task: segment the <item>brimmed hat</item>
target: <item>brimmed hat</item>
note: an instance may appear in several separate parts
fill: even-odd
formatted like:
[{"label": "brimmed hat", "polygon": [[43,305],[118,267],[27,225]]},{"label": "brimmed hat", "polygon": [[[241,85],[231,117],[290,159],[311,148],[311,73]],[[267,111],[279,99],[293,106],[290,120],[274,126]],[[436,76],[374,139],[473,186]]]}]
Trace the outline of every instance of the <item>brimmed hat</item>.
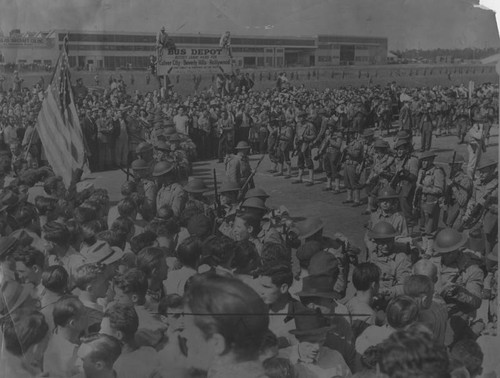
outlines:
[{"label": "brimmed hat", "polygon": [[310,275],[303,278],[302,283],[302,290],[295,295],[302,297],[315,297],[333,299],[337,298],[338,294],[333,291],[335,283],[331,275],[323,274],[325,275]]},{"label": "brimmed hat", "polygon": [[374,239],[383,239],[394,238],[399,235],[399,234],[393,226],[389,223],[382,221],[377,223],[372,227],[372,228],[367,234],[369,238]]},{"label": "brimmed hat", "polygon": [[436,236],[433,247],[434,251],[439,254],[443,254],[455,251],[463,247],[467,243],[468,239],[467,235],[456,230],[451,228],[447,228],[440,231]]},{"label": "brimmed hat", "polygon": [[308,268],[311,259],[314,255],[323,249],[323,245],[318,241],[312,240],[306,242],[299,246],[299,247],[296,252],[296,256],[300,263],[306,263]]},{"label": "brimmed hat", "polygon": [[165,152],[169,152],[171,151],[168,145],[163,141],[158,141],[158,142],[155,148],[157,150]]},{"label": "brimmed hat", "polygon": [[399,194],[390,186],[387,186],[380,191],[377,197],[377,200],[390,199],[395,199],[399,198]]},{"label": "brimmed hat", "polygon": [[149,143],[145,142],[141,142],[136,148],[136,153],[138,154],[153,150],[153,145]]},{"label": "brimmed hat", "polygon": [[405,139],[399,139],[395,144],[394,148],[397,149],[400,147],[405,146],[410,144],[409,140]]},{"label": "brimmed hat", "polygon": [[244,198],[246,199],[254,197],[261,197],[266,198],[266,199],[270,197],[263,189],[259,188],[252,188],[247,191]]},{"label": "brimmed hat", "polygon": [[238,142],[238,143],[235,148],[237,150],[250,149],[250,145],[245,141],[242,141]]},{"label": "brimmed hat", "polygon": [[324,228],[324,224],[322,220],[319,218],[309,218],[305,220],[304,221],[298,222],[296,226],[300,233],[299,237],[305,238],[309,237],[315,234],[319,231]]},{"label": "brimmed hat", "polygon": [[478,164],[477,170],[481,170],[495,165],[498,165],[498,162],[491,159],[486,159],[482,161]]},{"label": "brimmed hat", "polygon": [[29,285],[24,285],[12,280],[4,281],[0,290],[0,319],[10,314],[17,309],[22,306],[27,299],[31,297],[32,291],[32,287]]},{"label": "brimmed hat", "polygon": [[382,148],[386,149],[390,148],[390,146],[388,142],[382,139],[377,139],[374,143],[374,148]]},{"label": "brimmed hat", "polygon": [[233,181],[225,181],[224,183],[223,181],[221,188],[219,189],[219,193],[231,192],[240,190],[240,188],[239,184]]},{"label": "brimmed hat", "polygon": [[9,236],[5,236],[7,237],[0,237],[0,258],[5,256],[14,251],[15,249],[18,245],[18,241],[16,238]]},{"label": "brimmed hat", "polygon": [[309,309],[303,309],[303,311],[297,312],[294,314],[294,318],[296,329],[289,332],[299,338],[314,336],[326,336],[327,332],[333,328],[330,324],[329,319],[323,316],[320,311],[317,311]]},{"label": "brimmed hat", "polygon": [[172,142],[180,141],[182,138],[178,135],[180,134],[174,133],[176,134],[172,134],[167,136],[166,135],[167,141]]},{"label": "brimmed hat", "polygon": [[202,193],[207,192],[208,188],[205,184],[205,182],[201,179],[192,177],[188,179],[188,183],[183,187],[183,190],[189,193]]},{"label": "brimmed hat", "polygon": [[157,163],[156,163],[153,169],[153,171],[152,175],[155,177],[161,176],[173,170],[175,165],[167,161],[161,161]]},{"label": "brimmed hat", "polygon": [[100,240],[90,246],[82,248],[80,253],[85,259],[85,264],[101,264],[108,265],[113,263],[119,260],[124,256],[124,252],[120,248],[116,247],[112,247],[105,241]]},{"label": "brimmed hat", "polygon": [[266,208],[265,203],[261,198],[256,197],[252,197],[243,201],[241,205],[242,208],[250,208],[263,210],[267,210],[267,206]]},{"label": "brimmed hat", "polygon": [[146,170],[151,168],[150,166],[145,160],[141,159],[135,159],[131,164],[131,168],[134,170]]},{"label": "brimmed hat", "polygon": [[429,150],[424,152],[419,156],[419,160],[423,160],[436,157],[437,155],[437,154]]},{"label": "brimmed hat", "polygon": [[[310,260],[309,265],[307,269],[311,276],[316,276],[327,275],[331,277],[337,276],[339,272],[339,260],[335,257],[333,253],[328,252],[325,250],[321,250],[312,256]],[[340,243],[337,248],[341,248]]]}]

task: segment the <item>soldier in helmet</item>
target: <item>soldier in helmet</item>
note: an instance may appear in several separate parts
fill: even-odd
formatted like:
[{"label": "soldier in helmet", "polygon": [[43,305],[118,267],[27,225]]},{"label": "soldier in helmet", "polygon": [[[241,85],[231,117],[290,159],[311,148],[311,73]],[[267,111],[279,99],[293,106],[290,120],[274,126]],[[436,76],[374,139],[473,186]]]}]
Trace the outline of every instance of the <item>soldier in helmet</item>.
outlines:
[{"label": "soldier in helmet", "polygon": [[307,114],[305,111],[299,114],[299,121],[296,128],[295,139],[294,143],[298,158],[297,164],[299,169],[297,180],[291,182],[294,184],[298,184],[303,182],[302,179],[305,167],[309,170],[309,180],[305,186],[310,186],[314,185],[314,164],[311,155],[311,151],[313,143],[316,137],[316,131],[314,125],[306,118]]},{"label": "soldier in helmet", "polygon": [[469,176],[463,171],[462,167],[465,163],[464,155],[458,154],[450,164],[450,181],[446,188],[445,202],[446,210],[444,218],[444,221],[447,227],[459,230],[463,224],[463,220],[467,207],[469,201],[472,195],[473,183]]},{"label": "soldier in helmet", "polygon": [[322,189],[325,191],[333,191],[335,195],[340,193],[340,174],[339,170],[341,157],[341,150],[343,142],[341,133],[335,131],[334,126],[328,121],[329,128],[326,129],[323,141],[319,149],[318,154],[320,156],[324,154],[322,162],[326,173],[327,181],[326,188]]},{"label": "soldier in helmet", "polygon": [[154,156],[154,152],[153,145],[149,143],[146,142],[142,142],[137,146],[136,150],[136,154],[138,158],[143,160],[150,166],[150,170],[152,170],[155,163]]},{"label": "soldier in helmet", "polygon": [[151,167],[145,160],[141,159],[137,159],[132,162],[131,167],[133,171],[134,177],[137,184],[139,194],[144,197],[144,203],[147,208],[148,213],[156,213],[156,203],[157,187],[154,180],[151,175]]},{"label": "soldier in helmet", "polygon": [[391,179],[390,184],[395,187],[400,197],[400,204],[402,212],[408,223],[412,218],[412,195],[414,190],[419,168],[419,163],[417,158],[411,154],[411,146],[408,140],[399,140],[395,145],[396,155],[394,164],[395,172]]},{"label": "soldier in helmet", "polygon": [[346,204],[352,203],[353,208],[361,205],[360,198],[360,192],[361,186],[359,181],[360,175],[361,163],[363,159],[364,146],[363,141],[359,134],[355,134],[357,135],[353,141],[346,146],[346,157],[344,165],[344,176],[345,186],[347,189],[347,199],[342,202]]},{"label": "soldier in helmet", "polygon": [[485,252],[489,253],[496,242],[498,238],[498,176],[497,172],[498,166],[498,162],[493,160],[486,159],[479,164],[477,171],[477,177],[474,183],[473,193],[464,216],[464,228],[470,228],[470,235],[476,235],[483,240]]},{"label": "soldier in helmet", "polygon": [[209,206],[204,195],[208,190],[207,186],[206,186],[204,181],[200,178],[190,177],[187,184],[183,188],[187,195],[187,198],[185,208],[186,210],[195,209],[202,213],[206,215],[209,214]]},{"label": "soldier in helmet", "polygon": [[375,201],[379,191],[383,188],[388,185],[391,177],[390,171],[395,161],[394,157],[389,154],[390,144],[386,141],[378,138],[373,145],[375,152],[373,158],[373,164],[370,170],[370,174],[366,181],[366,189],[368,196],[368,207],[364,214],[368,215],[377,208]]},{"label": "soldier in helmet", "polygon": [[230,237],[234,219],[234,217],[238,209],[238,196],[240,191],[240,187],[238,183],[229,181],[225,181],[222,185],[219,191],[220,199],[220,209],[215,208],[216,216],[216,220],[219,227],[219,231],[224,235]]},{"label": "soldier in helmet", "polygon": [[400,245],[396,244],[395,238],[399,235],[398,231],[389,223],[382,221],[374,225],[368,233],[368,237],[375,243],[375,251],[369,257],[370,261],[377,265],[380,269],[381,273],[380,280],[380,294],[386,297],[393,297],[404,294],[403,286],[405,279],[411,275],[411,262],[409,256],[402,250]]},{"label": "soldier in helmet", "polygon": [[[236,149],[237,153],[229,158],[226,162],[226,177],[228,181],[235,182],[241,187],[242,187],[250,176],[252,172],[248,158],[248,154],[250,149],[250,145],[246,141],[241,141],[237,144]],[[249,188],[253,188],[254,186],[252,181],[248,185]]]},{"label": "soldier in helmet", "polygon": [[[440,213],[440,203],[445,191],[446,179],[445,174],[442,168],[438,167],[434,164],[435,153],[427,151],[420,155],[420,161],[421,167],[418,174],[417,183],[417,191],[421,192],[420,207],[420,228],[422,232],[422,247],[428,254],[432,254],[432,243],[438,228],[439,217]],[[415,202],[420,201],[417,198]]]},{"label": "soldier in helmet", "polygon": [[173,163],[166,161],[162,161],[155,164],[153,171],[153,176],[157,182],[158,191],[156,199],[156,211],[165,205],[168,205],[173,211],[175,216],[179,216],[184,209],[186,198],[185,193],[181,185],[176,182],[176,176],[175,167]]},{"label": "soldier in helmet", "polygon": [[457,341],[464,337],[474,337],[470,328],[471,322],[475,316],[476,309],[480,308],[484,277],[482,269],[478,266],[479,258],[471,251],[463,249],[469,239],[466,235],[454,229],[447,228],[442,230],[437,234],[433,248],[436,256],[440,258],[438,286],[438,290],[447,305],[451,328],[454,334],[454,340],[448,340],[447,346],[453,341]]}]

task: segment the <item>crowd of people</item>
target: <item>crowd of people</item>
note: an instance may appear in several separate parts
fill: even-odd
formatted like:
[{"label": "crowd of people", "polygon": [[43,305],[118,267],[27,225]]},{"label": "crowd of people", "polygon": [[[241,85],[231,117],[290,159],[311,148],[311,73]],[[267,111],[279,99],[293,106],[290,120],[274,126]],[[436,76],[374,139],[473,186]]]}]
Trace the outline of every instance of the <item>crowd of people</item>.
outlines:
[{"label": "crowd of people", "polygon": [[[394,377],[497,377],[498,371],[495,343],[497,320],[498,163],[485,158],[491,124],[498,123],[498,85],[483,84],[470,93],[463,87],[401,88],[393,83],[385,87],[331,89],[320,91],[294,86],[281,74],[276,89],[254,92],[244,74],[236,74],[227,90],[221,87],[182,98],[168,88],[144,94],[127,92],[123,79],[114,80],[105,92],[89,91],[79,79],[74,90],[91,171],[120,168],[127,172],[118,203],[111,202],[106,188],[97,188],[82,179],[82,170],[75,171],[69,188],[46,164],[35,126],[43,95],[43,82],[30,89],[19,86],[0,94],[0,122],[2,126],[0,214],[0,313],[1,335],[0,377],[204,377],[215,378]],[[292,179],[292,159],[299,169],[292,183],[315,186],[318,168],[327,174],[325,190],[337,195],[347,190],[344,205],[363,206],[362,191],[368,196],[365,212],[369,218],[362,248],[342,234],[325,235],[325,223],[317,217],[296,221],[285,207],[270,208],[265,188],[261,188],[247,157],[254,152],[270,157],[276,179]],[[468,157],[455,154],[447,169],[433,162],[432,137],[454,132],[458,143],[468,143]],[[214,158],[225,164],[225,174],[211,197],[206,181],[192,175],[191,161]],[[421,133],[423,150],[417,155],[412,140]],[[398,129],[394,139],[383,138],[394,126]]]}]

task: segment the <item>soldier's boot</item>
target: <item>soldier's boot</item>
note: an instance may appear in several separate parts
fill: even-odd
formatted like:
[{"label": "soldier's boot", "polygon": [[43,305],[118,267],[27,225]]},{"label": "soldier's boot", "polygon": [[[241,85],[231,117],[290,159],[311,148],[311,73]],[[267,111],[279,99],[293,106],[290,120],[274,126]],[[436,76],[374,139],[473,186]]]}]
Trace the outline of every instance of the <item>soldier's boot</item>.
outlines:
[{"label": "soldier's boot", "polygon": [[352,207],[357,207],[361,205],[360,198],[360,191],[359,189],[355,189],[353,192],[353,197],[354,203],[353,201]]},{"label": "soldier's boot", "polygon": [[305,186],[313,186],[314,184],[314,169],[309,169],[309,179]]},{"label": "soldier's boot", "polygon": [[327,182],[326,187],[322,190],[325,191],[331,191],[332,189],[332,180],[331,178],[327,178]]},{"label": "soldier's boot", "polygon": [[299,169],[298,172],[298,176],[297,180],[292,181],[292,184],[298,184],[303,182],[302,179],[303,173],[303,169]]},{"label": "soldier's boot", "polygon": [[340,192],[340,179],[338,178],[337,177],[334,181],[334,186],[333,193],[335,194],[339,194]]},{"label": "soldier's boot", "polygon": [[351,189],[347,189],[347,199],[342,202],[344,204],[352,203],[353,201],[353,190]]}]

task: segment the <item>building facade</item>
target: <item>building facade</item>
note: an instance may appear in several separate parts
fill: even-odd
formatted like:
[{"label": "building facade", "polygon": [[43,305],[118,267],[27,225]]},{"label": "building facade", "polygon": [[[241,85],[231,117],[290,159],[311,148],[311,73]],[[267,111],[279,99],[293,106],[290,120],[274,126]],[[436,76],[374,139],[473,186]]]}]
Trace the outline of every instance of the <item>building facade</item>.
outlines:
[{"label": "building facade", "polygon": [[[0,52],[4,63],[24,64],[45,63],[55,64],[60,50],[63,48],[65,35],[69,37],[69,52],[70,66],[82,69],[112,70],[119,69],[143,69],[149,66],[150,56],[155,54],[156,35],[151,33],[85,32],[87,31],[52,31],[36,38],[4,36],[0,40]],[[359,37],[325,35],[297,37],[236,36],[231,37],[232,53],[239,68],[271,68],[352,65],[385,64],[387,55],[387,38]],[[218,47],[220,36],[207,34],[170,34],[178,48],[202,47],[211,48]]]}]

